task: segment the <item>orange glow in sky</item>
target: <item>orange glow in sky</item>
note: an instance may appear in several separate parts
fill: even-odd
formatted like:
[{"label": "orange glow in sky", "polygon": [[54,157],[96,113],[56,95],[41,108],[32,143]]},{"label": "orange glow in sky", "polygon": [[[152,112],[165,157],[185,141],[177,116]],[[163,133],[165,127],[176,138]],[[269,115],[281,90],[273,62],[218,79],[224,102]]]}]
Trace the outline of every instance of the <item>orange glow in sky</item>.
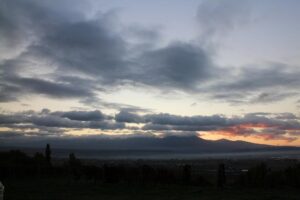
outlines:
[{"label": "orange glow in sky", "polygon": [[256,124],[246,123],[248,124],[243,124],[229,127],[217,130],[210,131],[200,132],[199,137],[209,140],[217,140],[221,139],[236,140],[241,140],[254,143],[274,145],[295,146],[300,146],[300,138],[293,135],[297,135],[292,133],[295,131],[300,131],[298,130],[282,130],[278,135],[271,134],[273,129],[269,130],[265,128],[273,128],[278,126],[271,126],[266,124],[260,123]]}]

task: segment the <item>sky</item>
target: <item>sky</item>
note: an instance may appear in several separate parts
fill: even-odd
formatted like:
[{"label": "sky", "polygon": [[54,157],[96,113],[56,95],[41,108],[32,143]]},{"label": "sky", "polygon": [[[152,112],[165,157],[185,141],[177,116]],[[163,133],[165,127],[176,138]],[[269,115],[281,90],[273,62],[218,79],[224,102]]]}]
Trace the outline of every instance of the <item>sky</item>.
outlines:
[{"label": "sky", "polygon": [[80,139],[97,138],[189,136],[212,140],[224,139],[241,140],[262,144],[300,146],[300,22],[300,1],[296,0],[192,0],[186,1],[172,0],[124,0],[120,1],[114,0],[44,0],[0,0],[0,143],[8,145],[39,140],[71,138]]}]

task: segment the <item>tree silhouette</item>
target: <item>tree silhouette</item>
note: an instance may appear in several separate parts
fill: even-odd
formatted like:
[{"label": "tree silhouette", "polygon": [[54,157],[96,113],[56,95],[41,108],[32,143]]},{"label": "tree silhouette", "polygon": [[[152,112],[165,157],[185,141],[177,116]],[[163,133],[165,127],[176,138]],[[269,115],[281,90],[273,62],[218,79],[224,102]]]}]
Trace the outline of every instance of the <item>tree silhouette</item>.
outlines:
[{"label": "tree silhouette", "polygon": [[76,180],[80,179],[81,173],[80,174],[81,170],[81,163],[79,159],[77,159],[74,153],[70,153],[69,155],[69,159],[68,164],[70,169],[73,176]]},{"label": "tree silhouette", "polygon": [[76,157],[74,153],[70,153],[69,156],[69,165],[72,166],[80,166],[81,164],[80,160],[76,158]]},{"label": "tree silhouette", "polygon": [[51,166],[51,149],[49,144],[46,145],[45,153],[46,161],[49,166]]},{"label": "tree silhouette", "polygon": [[33,158],[34,161],[36,166],[36,170],[37,170],[36,172],[38,177],[40,177],[42,173],[47,166],[47,165],[44,155],[41,153],[37,152],[37,154],[36,152]]}]

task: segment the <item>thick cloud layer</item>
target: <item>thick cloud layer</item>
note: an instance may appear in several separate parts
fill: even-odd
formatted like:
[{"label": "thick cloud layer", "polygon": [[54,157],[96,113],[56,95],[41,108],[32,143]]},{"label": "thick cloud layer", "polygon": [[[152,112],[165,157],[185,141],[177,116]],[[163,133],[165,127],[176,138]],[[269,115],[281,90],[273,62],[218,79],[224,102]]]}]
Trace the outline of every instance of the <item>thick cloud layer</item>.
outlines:
[{"label": "thick cloud layer", "polygon": [[[25,96],[42,95],[52,98],[78,99],[81,103],[88,104],[92,101],[102,103],[97,94],[127,84],[135,85],[139,84],[154,88],[160,91],[171,90],[177,90],[192,94],[198,93],[210,99],[225,101],[233,104],[240,103],[263,103],[273,101],[279,101],[292,96],[298,96],[300,72],[295,67],[284,64],[275,63],[251,66],[238,69],[231,67],[224,68],[215,64],[215,54],[196,42],[190,42],[174,41],[164,45],[157,45],[159,35],[158,30],[139,27],[133,29],[131,25],[120,25],[120,21],[109,12],[98,12],[91,15],[89,6],[83,6],[81,1],[72,2],[68,1],[58,2],[30,0],[18,0],[14,1],[2,1],[0,8],[0,67],[0,88],[1,92],[0,101],[5,102],[20,100]],[[247,3],[236,1],[223,2],[217,1],[204,1],[199,7],[197,14],[197,20],[204,35],[201,36],[203,40],[208,40],[216,35],[221,35],[237,27],[248,19],[250,10]],[[134,33],[136,42],[130,42]]]},{"label": "thick cloud layer", "polygon": [[[143,92],[153,91],[166,95],[172,92],[191,96],[195,99],[201,99],[205,101],[221,101],[232,105],[251,104],[262,104],[283,101],[289,98],[299,99],[300,81],[300,73],[299,66],[277,61],[256,61],[244,66],[223,66],[218,60],[219,42],[232,31],[237,30],[245,24],[252,22],[251,1],[228,0],[224,1],[204,0],[195,11],[196,26],[200,34],[192,40],[174,40],[165,42],[161,30],[140,24],[135,25],[123,23],[114,12],[108,11],[93,7],[93,0],[83,2],[78,0],[49,1],[29,0],[0,1],[0,105],[23,100],[38,96],[65,101],[72,99],[92,109],[111,109],[120,112],[115,115],[109,115],[99,110],[84,111],[80,110],[60,111],[49,110],[7,113],[0,111],[0,141],[11,140],[26,141],[30,139],[78,137],[71,134],[95,134],[108,138],[117,135],[129,137],[163,137],[172,135],[181,136],[196,136],[206,133],[234,137],[255,137],[266,140],[282,140],[290,142],[299,138],[300,130],[299,117],[294,113],[250,113],[239,116],[229,117],[222,115],[198,116],[183,116],[164,113],[152,113],[148,110],[133,105],[126,99],[122,99],[118,103],[108,102],[102,99],[102,94],[127,89],[143,88]],[[294,105],[300,107],[300,100]]]},{"label": "thick cloud layer", "polygon": [[141,115],[124,110],[118,113],[114,116],[106,115],[99,110],[91,111],[67,111],[69,112],[58,111],[52,112],[47,109],[45,109],[40,112],[31,111],[19,113],[1,114],[0,119],[0,126],[7,129],[0,132],[0,138],[5,139],[5,138],[34,137],[69,137],[72,131],[90,130],[89,133],[100,131],[106,131],[107,137],[117,131],[122,135],[126,133],[133,134],[134,137],[140,136],[144,137],[150,134],[152,136],[158,135],[161,137],[173,135],[182,136],[198,135],[204,132],[208,133],[234,137],[239,136],[248,137],[248,136],[260,138],[266,140],[277,140],[292,141],[296,140],[300,133],[300,126],[299,117],[289,113],[253,113],[247,114],[241,117],[228,117],[219,115],[207,116],[182,116],[167,114],[147,114]]},{"label": "thick cloud layer", "polygon": [[192,90],[197,89],[198,84],[203,82],[210,78],[214,69],[210,56],[205,50],[201,48],[191,44],[185,43],[181,43],[177,42],[161,49],[157,49],[146,53],[142,56],[140,65],[144,67],[146,71],[145,73],[140,75],[139,77],[143,83],[160,87],[174,87],[180,89],[185,89]]},{"label": "thick cloud layer", "polygon": [[[161,48],[150,50],[144,49],[140,56],[132,58],[136,53],[129,50],[134,48],[123,38],[122,34],[113,29],[106,13],[100,14],[89,20],[71,8],[67,8],[70,12],[65,13],[54,4],[50,6],[46,3],[35,1],[17,1],[13,3],[5,1],[1,9],[2,27],[5,31],[2,37],[8,40],[23,42],[28,41],[25,48],[19,47],[21,53],[11,58],[2,60],[2,80],[1,89],[5,95],[1,96],[1,101],[8,101],[15,100],[28,93],[41,94],[55,98],[75,98],[94,97],[96,92],[104,89],[94,86],[104,84],[106,88],[124,82],[136,82],[159,88],[188,89],[193,89],[202,81],[211,75],[210,71],[213,66],[208,53],[200,47],[187,43],[176,42]],[[60,79],[60,73],[72,73],[73,77]],[[11,14],[6,11],[10,9],[16,11],[12,19]],[[36,72],[50,71],[50,73],[35,75]],[[149,31],[138,31],[147,36]],[[85,77],[84,81],[79,82],[81,77]],[[9,45],[5,48],[9,50]]]},{"label": "thick cloud layer", "polygon": [[[103,114],[99,110],[91,111],[74,111],[64,112],[60,111],[52,112],[47,109],[45,109],[40,112],[25,112],[13,114],[0,114],[0,121],[1,127],[7,127],[16,129],[20,128],[29,129],[50,127],[55,128],[68,128],[85,129],[83,128],[104,130],[108,129],[111,130],[120,129],[124,129],[125,127],[124,123],[115,122],[108,116]],[[24,125],[30,125],[28,126],[22,126]]]}]

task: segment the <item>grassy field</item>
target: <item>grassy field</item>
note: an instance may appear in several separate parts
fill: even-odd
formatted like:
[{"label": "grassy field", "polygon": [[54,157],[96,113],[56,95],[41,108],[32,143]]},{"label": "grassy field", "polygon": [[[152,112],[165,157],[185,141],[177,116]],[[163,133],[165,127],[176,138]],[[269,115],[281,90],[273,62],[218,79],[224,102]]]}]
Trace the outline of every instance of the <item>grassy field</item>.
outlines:
[{"label": "grassy field", "polygon": [[266,190],[260,189],[233,189],[227,188],[223,189],[211,188],[203,188],[195,186],[177,185],[129,185],[124,183],[116,184],[96,184],[87,182],[73,181],[66,179],[54,179],[42,180],[29,179],[25,180],[11,180],[8,182],[4,182],[5,186],[5,200],[86,200],[132,200],[136,199],[147,200],[165,200],[169,199],[176,200],[200,200],[198,199],[207,200],[278,200],[299,200],[300,196],[300,190],[286,188],[282,189],[270,189]]}]

